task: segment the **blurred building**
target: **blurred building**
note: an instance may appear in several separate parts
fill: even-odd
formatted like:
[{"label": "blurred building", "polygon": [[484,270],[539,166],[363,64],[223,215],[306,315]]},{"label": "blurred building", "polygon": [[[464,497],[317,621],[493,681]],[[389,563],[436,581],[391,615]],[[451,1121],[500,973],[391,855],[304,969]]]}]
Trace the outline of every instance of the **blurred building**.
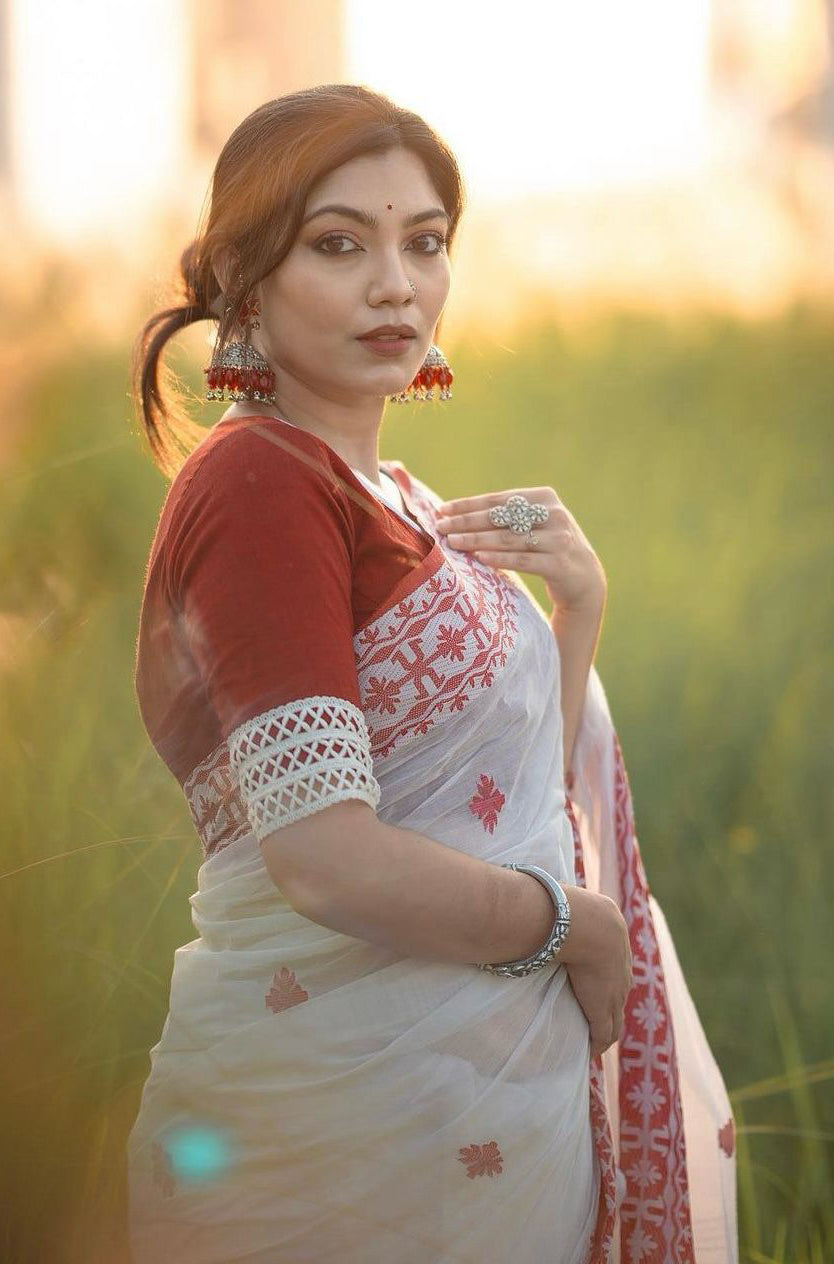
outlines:
[{"label": "blurred building", "polygon": [[12,89],[10,37],[11,27],[11,0],[0,0],[0,196],[4,201],[11,196],[13,174],[12,169]]},{"label": "blurred building", "polygon": [[[239,122],[262,102],[307,85],[345,79],[343,0],[141,0],[113,11],[111,0],[77,0],[70,6],[55,6],[52,0],[0,0],[0,73],[0,116],[0,229],[19,249],[0,253],[0,281],[9,314],[47,289],[64,320],[58,337],[89,319],[101,336],[119,339],[123,327],[135,327],[135,305],[143,306],[164,284],[185,241],[196,229],[218,152]],[[118,276],[127,302],[113,304],[114,276]]]},{"label": "blurred building", "polygon": [[[483,324],[500,331],[546,306],[573,319],[584,309],[610,303],[669,311],[693,305],[732,310],[752,316],[773,312],[802,295],[830,300],[834,295],[834,9],[833,0],[710,0],[709,22],[704,29],[703,55],[705,95],[703,154],[687,170],[657,169],[650,177],[520,199],[471,218],[464,243],[468,306]],[[502,260],[499,271],[476,265],[491,255]],[[656,61],[668,52],[660,44],[653,50]]]},{"label": "blurred building", "polygon": [[[483,328],[499,333],[548,306],[558,313],[610,303],[671,309],[696,303],[757,314],[778,308],[799,294],[831,295],[834,282],[834,0],[677,0],[682,17],[658,17],[651,49],[634,36],[626,49],[613,37],[624,28],[614,9],[594,0],[594,13],[609,14],[610,29],[571,17],[571,9],[554,10],[563,70],[578,56],[598,96],[573,101],[558,78],[536,87],[536,125],[541,146],[513,168],[497,195],[470,198],[454,253],[455,278],[444,330]],[[0,253],[0,283],[23,301],[30,292],[33,259],[42,255],[84,267],[84,288],[71,281],[54,305],[75,325],[74,299],[115,337],[120,316],[133,328],[131,304],[113,305],[114,258],[123,288],[147,306],[196,227],[218,153],[238,122],[263,101],[318,82],[361,81],[411,105],[406,86],[422,83],[426,114],[443,129],[465,166],[479,153],[497,165],[514,149],[530,104],[514,79],[503,98],[490,95],[507,43],[484,25],[496,72],[465,55],[474,38],[465,0],[449,5],[444,26],[464,31],[439,68],[419,59],[436,58],[439,46],[422,49],[422,17],[394,30],[396,11],[373,0],[147,0],[113,8],[110,0],[79,0],[67,7],[46,0],[0,0],[0,226],[18,248]],[[678,113],[687,143],[654,124],[682,74],[685,51],[688,107]],[[531,0],[517,0],[513,49],[528,49],[537,32]],[[619,160],[628,87],[639,81],[645,103],[629,117],[630,162]],[[84,36],[99,28],[107,34],[107,48]],[[550,168],[571,178],[541,183]],[[624,64],[613,87],[604,74]],[[471,107],[479,92],[486,94],[481,112]],[[595,178],[584,187],[582,180],[583,163]]]},{"label": "blurred building", "polygon": [[277,96],[318,83],[338,82],[346,77],[343,0],[316,0],[312,3],[295,0],[186,0],[190,29],[188,79],[189,86],[188,131],[192,160],[199,173],[208,177],[218,154],[233,129],[252,109]]}]

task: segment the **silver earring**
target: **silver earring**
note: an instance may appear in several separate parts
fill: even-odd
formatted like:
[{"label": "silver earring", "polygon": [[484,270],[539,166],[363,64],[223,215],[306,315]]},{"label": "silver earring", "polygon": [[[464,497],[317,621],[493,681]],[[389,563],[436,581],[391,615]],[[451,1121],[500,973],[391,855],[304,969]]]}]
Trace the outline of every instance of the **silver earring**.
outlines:
[{"label": "silver earring", "polygon": [[[219,357],[214,352],[210,365],[204,369],[207,387],[205,396],[206,400],[226,400],[226,390],[229,398],[236,402],[251,400],[275,405],[275,375],[267,361],[249,341],[249,331],[260,327],[260,307],[257,299],[242,302],[235,321],[245,333],[244,339],[238,338],[229,342]],[[231,309],[231,303],[224,308],[227,314]]]},{"label": "silver earring", "polygon": [[394,403],[406,403],[412,401],[425,401],[433,398],[433,386],[439,386],[439,400],[444,401],[450,399],[453,374],[442,352],[436,345],[432,344],[420,368],[412,381],[405,390],[387,398]]},{"label": "silver earring", "polygon": [[[439,399],[445,401],[452,397],[451,386],[453,379],[453,374],[442,352],[436,345],[432,344],[420,368],[412,381],[405,390],[388,398],[392,403],[406,403],[412,401],[423,401],[432,399],[434,385],[439,386]],[[412,281],[409,281],[415,299],[417,295],[416,287]]]}]

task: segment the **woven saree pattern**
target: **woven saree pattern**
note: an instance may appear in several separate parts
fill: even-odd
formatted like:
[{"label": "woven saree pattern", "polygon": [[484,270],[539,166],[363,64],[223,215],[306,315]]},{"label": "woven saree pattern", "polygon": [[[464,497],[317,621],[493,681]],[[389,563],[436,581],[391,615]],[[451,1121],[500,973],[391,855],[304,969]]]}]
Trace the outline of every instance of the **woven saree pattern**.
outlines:
[{"label": "woven saree pattern", "polygon": [[[134,1264],[302,1261],[321,1264],[738,1264],[734,1123],[729,1098],[682,973],[668,925],[644,873],[625,765],[602,682],[592,664],[572,754],[564,758],[561,651],[547,615],[521,577],[453,547],[437,527],[440,497],[397,462],[385,463],[402,495],[402,515],[324,442],[279,418],[253,415],[225,421],[186,459],[167,500],[147,569],[135,679],[142,716],[157,749],[184,789],[204,853],[189,905],[196,936],[175,951],[168,1010],[128,1142],[130,1256]],[[538,863],[560,881],[608,896],[620,908],[628,929],[634,971],[620,1037],[603,1055],[591,1058],[589,1024],[563,963],[511,981],[477,971],[478,949],[455,961],[444,951],[438,894],[405,877],[439,927],[424,950],[382,927],[341,913],[317,920],[294,906],[271,874],[262,840],[272,832],[344,799],[364,800],[384,825],[490,865]]]},{"label": "woven saree pattern", "polygon": [[315,695],[272,708],[240,724],[227,738],[231,766],[235,770],[253,831],[259,842],[271,832],[344,799],[362,799],[376,809],[381,791],[374,775],[367,724],[362,710],[346,699],[328,695]]}]

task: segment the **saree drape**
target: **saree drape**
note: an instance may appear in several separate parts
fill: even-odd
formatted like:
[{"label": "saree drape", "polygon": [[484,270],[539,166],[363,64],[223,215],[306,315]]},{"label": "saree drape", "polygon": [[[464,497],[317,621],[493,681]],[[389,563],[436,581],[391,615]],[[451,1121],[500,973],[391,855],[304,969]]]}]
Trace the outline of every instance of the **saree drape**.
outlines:
[{"label": "saree drape", "polygon": [[[319,669],[315,645],[286,666],[293,686],[248,680],[244,693],[222,696],[228,715],[197,764],[183,756],[176,767],[205,851],[190,904],[197,937],[175,951],[168,1010],[128,1143],[129,1228],[134,1264],[175,1260],[184,1264],[383,1264],[595,1264],[699,1260],[699,1264],[736,1264],[734,1130],[727,1095],[684,981],[662,912],[647,890],[625,769],[599,676],[591,669],[568,793],[564,787],[559,653],[547,618],[517,574],[495,571],[447,545],[433,533],[438,496],[398,462],[385,462],[423,539],[385,601],[370,596],[349,641]],[[617,899],[629,926],[635,971],[621,1038],[602,1058],[591,1060],[588,1025],[561,964],[512,980],[442,961],[407,957],[310,921],[294,910],[267,873],[259,843],[269,830],[343,797],[362,797],[382,819],[497,864],[512,860],[542,865],[564,883],[584,883]],[[175,530],[154,546],[180,550],[168,571],[191,583],[186,632],[200,632],[194,659],[218,702],[217,584],[234,607],[234,582],[221,548],[200,552],[184,543],[201,522],[184,499]],[[286,546],[281,514],[338,515],[347,568],[374,551],[346,526],[349,512],[284,457],[270,469],[271,485],[291,474],[275,498],[274,551]],[[136,679],[145,687],[143,717],[171,769],[195,730],[193,710],[161,705],[149,652]],[[315,441],[343,491],[363,486],[330,448]],[[288,423],[258,418],[257,433],[286,439]],[[236,606],[240,638],[260,611]],[[146,645],[161,641],[151,615],[141,628]],[[345,584],[330,570],[323,578],[338,601]],[[198,598],[201,567],[213,600]],[[188,732],[176,732],[175,716],[186,714]],[[294,478],[309,479],[302,504]],[[186,486],[199,504],[199,476]],[[290,585],[280,609],[298,597]]]}]

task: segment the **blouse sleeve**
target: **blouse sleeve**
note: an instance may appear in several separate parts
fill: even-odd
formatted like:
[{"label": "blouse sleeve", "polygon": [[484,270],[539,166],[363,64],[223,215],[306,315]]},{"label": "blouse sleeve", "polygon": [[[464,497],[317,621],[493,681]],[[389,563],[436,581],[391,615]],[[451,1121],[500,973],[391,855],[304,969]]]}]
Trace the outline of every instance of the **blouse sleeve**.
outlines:
[{"label": "blouse sleeve", "polygon": [[244,429],[225,436],[203,459],[188,485],[176,529],[172,531],[169,583],[187,647],[227,744],[253,831],[260,842],[271,831],[344,799],[362,799],[376,809],[381,791],[374,776],[368,729],[361,706],[353,643],[352,579],[353,523],[327,463],[303,450],[296,456],[257,432]]}]

